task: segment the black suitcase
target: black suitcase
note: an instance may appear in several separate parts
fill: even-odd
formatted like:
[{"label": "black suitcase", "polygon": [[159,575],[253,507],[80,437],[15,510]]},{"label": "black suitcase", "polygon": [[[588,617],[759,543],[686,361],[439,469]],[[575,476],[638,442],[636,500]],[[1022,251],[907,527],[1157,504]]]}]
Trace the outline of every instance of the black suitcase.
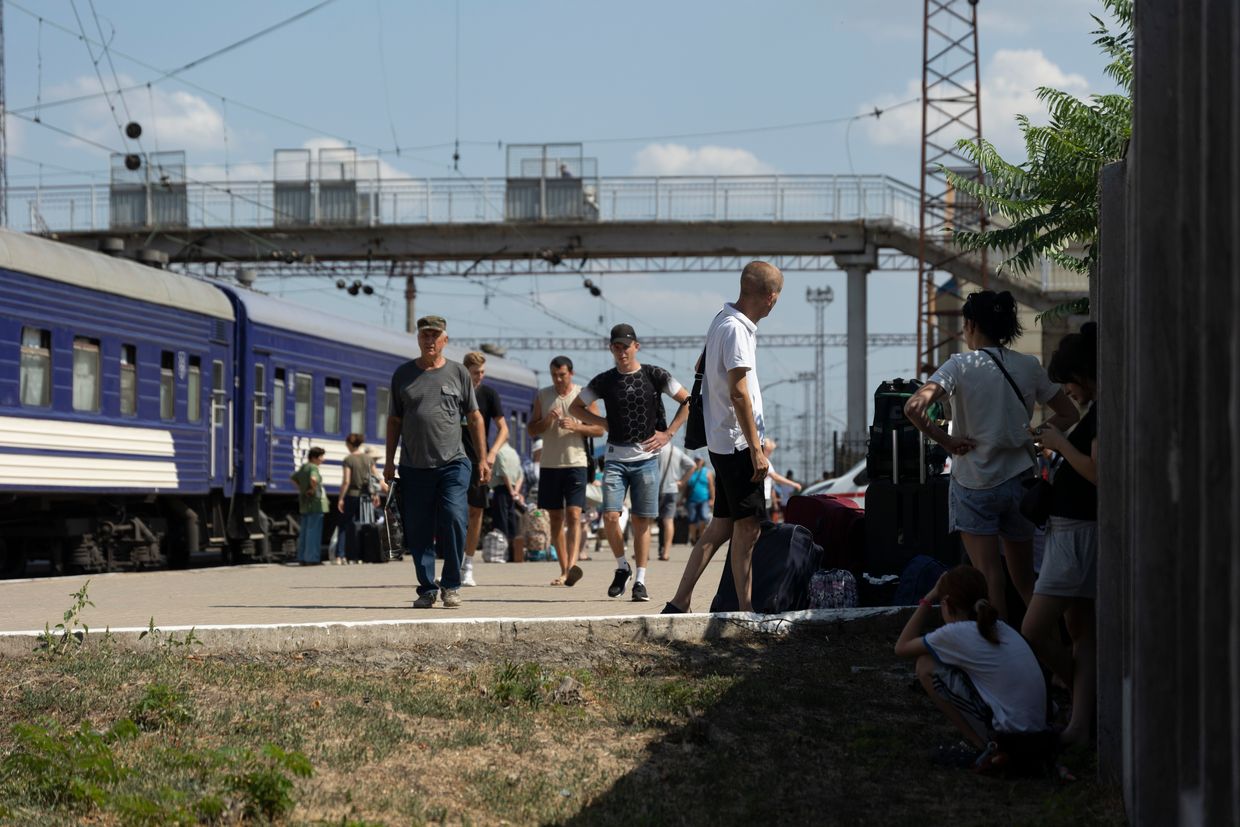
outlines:
[{"label": "black suitcase", "polygon": [[[755,612],[770,613],[803,610],[809,608],[809,586],[814,573],[819,569],[823,549],[814,543],[812,533],[801,525],[763,522],[761,534],[754,548],[751,569],[751,602]],[[718,589],[710,608],[711,613],[737,611],[739,606],[731,566],[730,545]]]},{"label": "black suitcase", "polygon": [[357,535],[361,561],[365,563],[376,563],[387,562],[388,556],[382,547],[380,527],[377,523],[364,523],[357,525],[356,533]]}]

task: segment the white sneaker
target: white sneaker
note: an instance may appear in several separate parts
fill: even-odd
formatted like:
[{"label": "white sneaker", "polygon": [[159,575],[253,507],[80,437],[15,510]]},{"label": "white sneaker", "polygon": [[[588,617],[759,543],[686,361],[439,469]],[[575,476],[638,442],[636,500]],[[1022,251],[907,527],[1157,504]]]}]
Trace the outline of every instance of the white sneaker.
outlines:
[{"label": "white sneaker", "polygon": [[461,584],[464,587],[475,587],[477,584],[474,578],[473,567],[469,566],[462,569]]}]

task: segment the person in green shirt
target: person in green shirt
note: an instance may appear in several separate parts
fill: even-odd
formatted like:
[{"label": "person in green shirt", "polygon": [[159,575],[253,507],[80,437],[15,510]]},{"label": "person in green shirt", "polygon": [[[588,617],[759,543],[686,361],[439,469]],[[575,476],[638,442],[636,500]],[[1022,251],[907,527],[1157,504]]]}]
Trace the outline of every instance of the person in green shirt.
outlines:
[{"label": "person in green shirt", "polygon": [[297,546],[297,560],[302,565],[318,565],[322,563],[321,541],[324,516],[328,509],[328,501],[318,466],[322,464],[326,450],[321,447],[312,447],[308,453],[308,460],[290,478],[299,490],[299,508],[301,523]]}]

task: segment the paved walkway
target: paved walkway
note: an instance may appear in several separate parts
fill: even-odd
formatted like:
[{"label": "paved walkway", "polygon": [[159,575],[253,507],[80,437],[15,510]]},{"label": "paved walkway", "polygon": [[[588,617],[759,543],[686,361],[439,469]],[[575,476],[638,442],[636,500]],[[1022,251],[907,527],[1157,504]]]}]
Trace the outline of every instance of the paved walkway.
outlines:
[{"label": "paved walkway", "polygon": [[[533,562],[518,564],[476,564],[477,588],[462,589],[463,606],[456,610],[412,610],[415,580],[412,564],[407,560],[381,565],[299,567],[268,565],[0,581],[0,632],[42,630],[45,623],[55,626],[72,602],[70,595],[89,579],[88,595],[95,605],[84,610],[80,618],[94,630],[147,627],[152,617],[159,628],[227,624],[270,624],[470,618],[549,618],[657,614],[678,584],[689,549],[676,545],[670,562],[651,561],[647,581],[651,602],[633,603],[628,596],[612,600],[605,595],[615,566],[607,553],[581,564],[586,576],[573,589],[548,585],[560,571],[556,562]],[[695,591],[693,608],[707,611],[722,572],[723,554],[717,554]]]}]

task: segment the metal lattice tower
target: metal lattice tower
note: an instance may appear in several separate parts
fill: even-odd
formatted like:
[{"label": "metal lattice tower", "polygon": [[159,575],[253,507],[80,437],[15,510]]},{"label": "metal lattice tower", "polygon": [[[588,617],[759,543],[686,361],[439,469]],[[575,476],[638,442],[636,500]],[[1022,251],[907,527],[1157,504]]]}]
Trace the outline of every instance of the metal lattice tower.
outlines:
[{"label": "metal lattice tower", "polygon": [[[918,372],[924,375],[933,371],[940,360],[939,347],[959,337],[953,326],[947,328],[937,307],[938,289],[934,276],[944,262],[936,250],[949,248],[953,229],[984,230],[987,220],[981,204],[952,188],[942,168],[981,182],[984,170],[957,148],[957,140],[981,140],[981,95],[976,0],[925,0],[923,47],[922,126],[920,193],[918,321]],[[982,253],[983,288],[985,284],[986,255]]]},{"label": "metal lattice tower", "polygon": [[813,382],[814,392],[814,404],[812,409],[807,409],[807,418],[812,412],[813,420],[813,434],[810,458],[812,464],[820,465],[824,460],[826,445],[826,421],[825,376],[826,366],[825,349],[821,343],[825,334],[825,312],[827,305],[833,301],[833,290],[830,286],[822,288],[806,288],[806,302],[813,306],[815,314],[815,333],[820,343],[815,349],[815,369]]}]

